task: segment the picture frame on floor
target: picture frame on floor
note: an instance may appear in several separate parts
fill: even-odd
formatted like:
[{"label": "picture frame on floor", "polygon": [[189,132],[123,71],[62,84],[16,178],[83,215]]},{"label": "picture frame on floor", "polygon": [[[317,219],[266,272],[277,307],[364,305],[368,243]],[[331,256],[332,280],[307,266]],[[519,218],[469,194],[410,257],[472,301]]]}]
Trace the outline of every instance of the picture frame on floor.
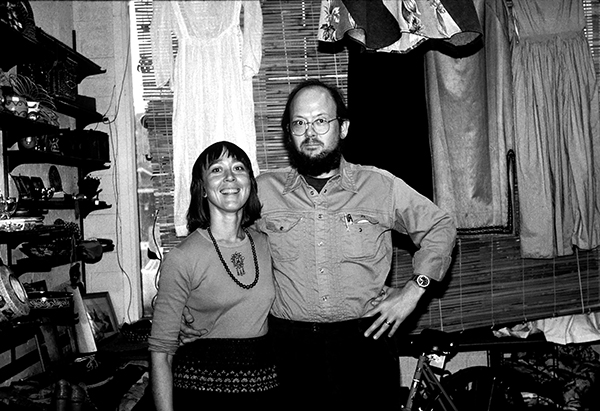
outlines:
[{"label": "picture frame on floor", "polygon": [[83,302],[87,312],[87,316],[91,325],[94,338],[96,345],[118,334],[118,324],[110,296],[109,292],[97,292],[95,293],[88,293],[82,296]]}]

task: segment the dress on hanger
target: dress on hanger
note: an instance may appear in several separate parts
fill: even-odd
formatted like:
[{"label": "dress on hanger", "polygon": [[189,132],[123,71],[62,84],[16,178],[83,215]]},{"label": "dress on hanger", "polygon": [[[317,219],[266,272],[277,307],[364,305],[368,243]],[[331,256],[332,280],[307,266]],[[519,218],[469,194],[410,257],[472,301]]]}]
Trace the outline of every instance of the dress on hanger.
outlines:
[{"label": "dress on hanger", "polygon": [[515,109],[515,139],[521,222],[520,227],[522,255],[529,258],[545,258],[573,254],[573,246],[583,249],[591,249],[600,245],[600,151],[598,91],[591,53],[584,34],[585,21],[582,2],[578,0],[512,0],[514,23],[511,43]]},{"label": "dress on hanger", "polygon": [[[252,162],[255,175],[259,172],[256,157],[256,138],[252,78],[259,71],[262,54],[262,13],[259,1],[154,1],[151,31],[153,62],[157,86],[169,84],[173,91],[173,147],[174,207],[175,228],[178,236],[187,235],[186,216],[189,199],[190,178],[194,162],[203,149],[216,141],[225,140],[233,142],[245,150]],[[172,37],[174,33],[178,46],[175,57]],[[240,22],[243,11],[243,30]]]}]

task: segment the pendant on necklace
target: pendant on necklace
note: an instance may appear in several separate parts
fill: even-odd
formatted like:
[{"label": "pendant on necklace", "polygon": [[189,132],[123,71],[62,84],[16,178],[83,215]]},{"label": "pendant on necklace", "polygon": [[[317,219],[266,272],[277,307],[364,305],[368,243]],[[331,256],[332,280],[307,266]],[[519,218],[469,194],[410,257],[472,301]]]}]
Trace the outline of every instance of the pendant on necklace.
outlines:
[{"label": "pendant on necklace", "polygon": [[[254,262],[255,272],[256,274],[254,280],[251,284],[244,284],[239,281],[233,274],[227,265],[223,257],[216,240],[212,234],[209,226],[207,232],[212,242],[216,252],[225,270],[229,276],[236,284],[242,288],[246,289],[250,289],[254,287],[257,283],[260,275],[257,255],[254,242],[252,237],[248,231],[245,228],[244,231],[247,236],[250,243]],[[243,258],[240,253],[240,257],[242,257],[242,272],[243,270]],[[238,268],[234,261],[234,266]],[[233,255],[232,257],[232,263],[233,261]]]},{"label": "pendant on necklace", "polygon": [[232,255],[230,260],[235,268],[238,276],[242,276],[245,275],[244,264],[244,259],[243,255],[239,252],[234,252]]}]

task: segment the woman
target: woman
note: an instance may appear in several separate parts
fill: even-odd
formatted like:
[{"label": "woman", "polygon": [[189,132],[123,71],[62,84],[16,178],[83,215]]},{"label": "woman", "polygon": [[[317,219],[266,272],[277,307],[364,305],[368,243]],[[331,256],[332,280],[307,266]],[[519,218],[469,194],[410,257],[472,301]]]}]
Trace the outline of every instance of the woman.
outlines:
[{"label": "woman", "polygon": [[[266,236],[248,228],[260,215],[261,206],[257,194],[257,187],[250,160],[244,151],[232,143],[223,141],[211,145],[200,154],[193,167],[190,204],[187,215],[188,236],[167,254],[161,271],[150,339],[152,388],[157,411],[189,408],[190,404],[208,404],[204,401],[217,401],[220,406],[262,404],[272,399],[278,385],[267,339],[267,316],[274,298],[274,290],[270,252]],[[199,323],[193,325],[207,332],[198,341],[178,347],[180,320],[185,306]]]}]

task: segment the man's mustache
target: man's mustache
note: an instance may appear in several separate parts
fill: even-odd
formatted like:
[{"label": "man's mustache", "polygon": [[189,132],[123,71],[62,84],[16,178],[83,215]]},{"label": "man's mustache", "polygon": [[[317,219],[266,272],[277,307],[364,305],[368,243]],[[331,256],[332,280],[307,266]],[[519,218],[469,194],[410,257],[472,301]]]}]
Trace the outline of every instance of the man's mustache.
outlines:
[{"label": "man's mustache", "polygon": [[307,144],[318,144],[323,145],[323,143],[316,137],[307,137],[302,141],[301,146],[303,146]]}]

